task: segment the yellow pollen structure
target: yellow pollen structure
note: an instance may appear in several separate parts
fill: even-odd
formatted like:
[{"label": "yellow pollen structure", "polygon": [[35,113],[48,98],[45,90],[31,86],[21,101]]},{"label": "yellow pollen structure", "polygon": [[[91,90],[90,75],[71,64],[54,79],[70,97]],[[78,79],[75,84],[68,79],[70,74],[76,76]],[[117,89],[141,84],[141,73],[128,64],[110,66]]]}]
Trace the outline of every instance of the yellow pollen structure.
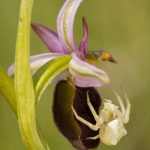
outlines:
[{"label": "yellow pollen structure", "polygon": [[110,60],[111,56],[109,53],[104,53],[102,59],[105,60]]}]

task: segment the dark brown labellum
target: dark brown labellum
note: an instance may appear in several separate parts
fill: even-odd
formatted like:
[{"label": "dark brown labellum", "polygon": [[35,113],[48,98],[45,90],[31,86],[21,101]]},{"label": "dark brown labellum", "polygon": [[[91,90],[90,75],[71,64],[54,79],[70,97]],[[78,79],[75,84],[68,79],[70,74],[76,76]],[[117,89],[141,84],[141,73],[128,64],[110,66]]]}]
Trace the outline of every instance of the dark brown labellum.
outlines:
[{"label": "dark brown labellum", "polygon": [[74,108],[78,115],[83,118],[94,125],[96,122],[87,104],[87,96],[88,96],[94,108],[97,113],[98,114],[100,106],[101,106],[101,100],[100,96],[98,92],[95,88],[91,87],[86,88],[76,87],[75,87],[66,81],[62,79],[56,86],[54,94],[53,111],[53,115],[54,121],[56,125],[59,130],[69,141],[76,149],[81,150],[86,150],[95,148],[99,145],[100,139],[93,140],[89,139],[86,138],[91,137],[93,137],[99,134],[99,130],[95,131],[92,130],[87,126],[76,119],[73,115],[73,113],[71,108],[72,104]]},{"label": "dark brown labellum", "polygon": [[61,80],[56,86],[54,94],[53,109],[53,118],[56,125],[59,130],[69,141],[76,149],[81,150],[87,150],[83,145],[80,139],[79,140],[80,133],[80,129],[73,116],[73,115],[72,111],[71,106],[72,105],[75,93],[75,87],[66,81],[65,80]]},{"label": "dark brown labellum", "polygon": [[[76,87],[75,95],[73,103],[73,106],[75,110],[80,117],[85,119],[87,121],[93,124],[96,124],[96,122],[87,104],[87,96],[89,96],[90,101],[98,115],[99,111],[99,109],[101,105],[101,100],[100,96],[98,92],[95,88],[91,87],[86,88]],[[95,148],[99,145],[100,139],[92,140],[94,139],[86,139],[89,137],[93,137],[99,134],[99,130],[95,131],[92,130],[87,126],[79,121],[75,118],[79,126],[81,131],[80,138],[83,144],[87,149],[91,149]]]}]

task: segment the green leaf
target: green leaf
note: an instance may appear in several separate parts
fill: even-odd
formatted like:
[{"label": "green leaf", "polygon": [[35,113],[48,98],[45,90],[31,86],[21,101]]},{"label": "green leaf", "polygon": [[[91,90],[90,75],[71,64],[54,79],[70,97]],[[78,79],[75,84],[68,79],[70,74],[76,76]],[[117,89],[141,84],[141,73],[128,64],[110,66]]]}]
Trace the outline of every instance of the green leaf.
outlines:
[{"label": "green leaf", "polygon": [[30,63],[29,59],[30,53],[30,32],[31,16],[32,6],[33,0],[22,0],[21,3],[19,20],[17,38],[16,46],[15,63],[15,88],[16,92],[18,120],[21,133],[24,142],[26,147],[26,149],[33,150],[44,150],[46,149],[43,145],[38,134],[37,129],[36,121],[35,104],[35,97],[32,78],[30,67]]},{"label": "green leaf", "polygon": [[54,59],[50,61],[40,68],[38,72],[34,75],[33,80],[34,80],[35,94],[38,101],[39,101],[40,98],[45,89],[59,74],[68,69],[68,65],[72,57],[71,55],[63,55],[65,56],[61,56]]},{"label": "green leaf", "polygon": [[11,107],[16,116],[17,116],[17,107],[16,98],[14,85],[13,81],[8,75],[2,67],[0,65],[0,93],[4,96],[8,103]]}]

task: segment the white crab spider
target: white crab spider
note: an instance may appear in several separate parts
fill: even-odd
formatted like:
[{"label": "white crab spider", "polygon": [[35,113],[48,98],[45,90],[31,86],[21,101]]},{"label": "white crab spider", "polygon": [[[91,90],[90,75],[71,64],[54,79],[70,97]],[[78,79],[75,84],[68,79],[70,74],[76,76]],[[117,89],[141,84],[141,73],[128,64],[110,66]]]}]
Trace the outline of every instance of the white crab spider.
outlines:
[{"label": "white crab spider", "polygon": [[100,129],[99,133],[100,134],[94,137],[90,137],[87,139],[95,139],[100,138],[100,139],[104,144],[111,145],[116,145],[119,140],[125,135],[127,134],[127,132],[123,124],[127,123],[129,121],[130,109],[131,106],[129,100],[126,95],[125,93],[124,93],[127,105],[126,109],[119,95],[113,91],[120,105],[121,111],[119,110],[119,106],[115,106],[112,102],[111,100],[103,100],[104,107],[99,114],[99,116],[95,111],[95,110],[92,105],[89,98],[87,98],[87,103],[93,115],[95,120],[96,120],[96,125],[92,124],[79,116],[78,115],[72,106],[72,108],[73,112],[77,120],[78,120],[86,125],[91,129],[95,131],[99,129]]}]

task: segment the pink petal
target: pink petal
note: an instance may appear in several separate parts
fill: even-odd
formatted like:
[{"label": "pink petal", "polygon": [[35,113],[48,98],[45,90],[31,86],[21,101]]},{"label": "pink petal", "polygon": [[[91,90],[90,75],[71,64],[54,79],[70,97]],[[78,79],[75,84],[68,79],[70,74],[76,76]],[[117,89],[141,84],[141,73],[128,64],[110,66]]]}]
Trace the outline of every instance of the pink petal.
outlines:
[{"label": "pink petal", "polygon": [[73,58],[70,62],[69,65],[69,70],[73,77],[73,80],[75,84],[76,85],[80,87],[94,87],[103,86],[109,83],[109,78],[106,72],[92,65],[88,64],[88,63],[83,61],[78,58],[76,53],[74,53],[72,54]]},{"label": "pink petal", "polygon": [[[41,54],[35,55],[30,57],[30,62],[31,70],[33,74],[43,65],[49,61],[57,57],[63,55],[59,53],[44,53],[46,54]],[[15,72],[15,64],[12,64],[8,69],[8,71],[7,71],[9,75],[9,76],[13,76]]]},{"label": "pink petal", "polygon": [[32,23],[31,25],[33,30],[35,31],[40,38],[51,52],[59,53],[63,53],[64,54],[65,52],[63,47],[59,39],[57,34],[51,30],[44,26],[36,23]]},{"label": "pink petal", "polygon": [[81,53],[81,58],[84,60],[86,56],[86,54],[88,47],[88,27],[85,19],[83,16],[82,20],[83,24],[83,38],[81,42],[80,43],[79,49]]},{"label": "pink petal", "polygon": [[73,26],[74,24],[74,18],[77,10],[79,6],[83,0],[66,0],[66,1],[61,9],[57,18],[57,25],[58,35],[62,44],[64,47],[66,51],[66,53],[70,53],[74,51],[78,51],[78,50],[75,43],[74,36]]}]

